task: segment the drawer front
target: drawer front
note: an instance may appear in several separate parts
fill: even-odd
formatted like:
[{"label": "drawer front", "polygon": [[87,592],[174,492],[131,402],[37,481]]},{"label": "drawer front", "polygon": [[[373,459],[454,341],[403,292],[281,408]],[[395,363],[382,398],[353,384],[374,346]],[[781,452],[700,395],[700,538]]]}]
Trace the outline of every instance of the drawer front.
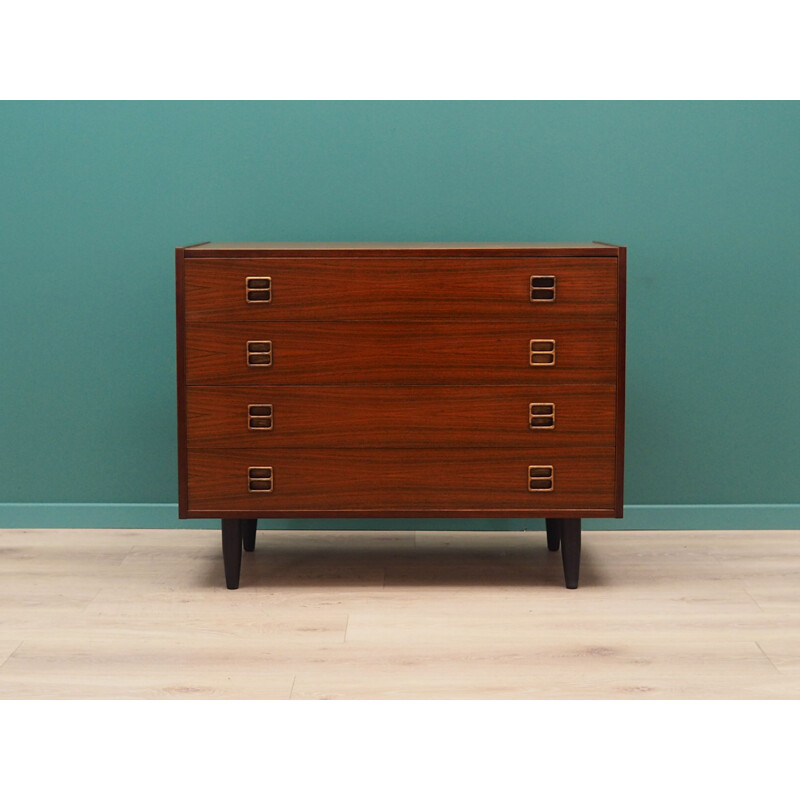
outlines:
[{"label": "drawer front", "polygon": [[430,319],[461,316],[527,320],[551,320],[573,315],[615,318],[617,311],[617,258],[609,258],[419,258],[368,258],[352,260],[344,259],[193,259],[185,265],[185,311],[187,321],[387,320]]},{"label": "drawer front", "polygon": [[223,516],[229,512],[251,512],[258,517],[312,515],[400,515],[427,514],[480,515],[505,514],[538,516],[544,510],[609,514],[614,508],[614,448],[534,447],[527,450],[502,449],[363,449],[295,450],[269,447],[257,450],[188,450],[188,511],[194,515]]},{"label": "drawer front", "polygon": [[188,385],[222,385],[407,384],[508,384],[541,385],[576,383],[606,384],[615,382],[617,348],[615,323],[574,319],[547,322],[485,321],[419,322],[323,322],[312,325],[288,322],[264,323],[195,323],[186,325],[186,379]]},{"label": "drawer front", "polygon": [[187,394],[187,440],[189,448],[207,448],[434,447],[508,447],[525,448],[560,445],[614,445],[616,387],[572,385],[537,388],[514,387],[366,386],[332,387],[279,386],[271,387],[190,387]]}]

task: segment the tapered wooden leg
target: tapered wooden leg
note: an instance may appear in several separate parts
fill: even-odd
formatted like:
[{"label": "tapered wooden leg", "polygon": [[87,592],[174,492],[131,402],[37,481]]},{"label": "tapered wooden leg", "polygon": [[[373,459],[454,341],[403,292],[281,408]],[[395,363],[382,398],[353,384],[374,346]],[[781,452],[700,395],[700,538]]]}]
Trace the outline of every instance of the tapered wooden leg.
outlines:
[{"label": "tapered wooden leg", "polygon": [[239,519],[221,519],[223,560],[227,589],[237,589],[239,585],[242,550],[242,526]]},{"label": "tapered wooden leg", "polygon": [[561,537],[561,519],[553,518],[546,518],[547,540],[548,551],[558,551]]},{"label": "tapered wooden leg", "polygon": [[250,552],[254,551],[256,541],[257,519],[242,519],[240,521],[242,528],[242,538],[244,550]]},{"label": "tapered wooden leg", "polygon": [[561,547],[565,584],[568,589],[576,589],[578,585],[580,563],[581,541],[581,518],[576,518],[562,519],[561,536]]}]

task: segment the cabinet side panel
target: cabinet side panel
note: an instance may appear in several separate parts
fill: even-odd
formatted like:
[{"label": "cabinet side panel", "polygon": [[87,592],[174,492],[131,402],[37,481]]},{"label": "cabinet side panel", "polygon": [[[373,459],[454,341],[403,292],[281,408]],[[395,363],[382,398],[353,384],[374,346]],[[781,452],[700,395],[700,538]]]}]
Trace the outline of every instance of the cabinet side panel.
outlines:
[{"label": "cabinet side panel", "polygon": [[188,508],[188,471],[186,437],[186,387],[185,364],[184,259],[184,248],[176,248],[176,339],[177,405],[178,459],[179,517],[185,519]]},{"label": "cabinet side panel", "polygon": [[624,492],[624,449],[625,427],[625,378],[626,356],[626,247],[619,247],[618,271],[618,322],[616,418],[615,501],[616,516],[621,518],[623,514]]}]

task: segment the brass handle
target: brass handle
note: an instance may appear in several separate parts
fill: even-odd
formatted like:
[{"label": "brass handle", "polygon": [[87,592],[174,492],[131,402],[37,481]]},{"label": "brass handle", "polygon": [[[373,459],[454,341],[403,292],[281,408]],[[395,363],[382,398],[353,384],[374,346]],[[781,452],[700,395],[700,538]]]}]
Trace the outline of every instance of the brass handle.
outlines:
[{"label": "brass handle", "polygon": [[255,430],[272,430],[273,426],[273,408],[271,404],[250,404],[248,407],[248,428]]},{"label": "brass handle", "polygon": [[272,298],[271,288],[271,277],[265,276],[252,276],[246,278],[246,302],[251,303],[270,303]]},{"label": "brass handle", "polygon": [[541,366],[551,366],[555,364],[556,348],[555,340],[551,339],[532,339],[530,342],[530,365],[538,367]]},{"label": "brass handle", "polygon": [[273,470],[272,466],[254,466],[248,468],[248,490],[251,492],[273,492]]},{"label": "brass handle", "polygon": [[545,492],[552,491],[554,487],[554,467],[551,465],[531,465],[528,469],[528,490],[532,492]]},{"label": "brass handle", "polygon": [[556,276],[550,275],[531,275],[530,280],[530,302],[553,302],[556,298]]},{"label": "brass handle", "polygon": [[529,425],[530,429],[540,430],[555,429],[555,403],[529,403]]},{"label": "brass handle", "polygon": [[273,352],[271,340],[249,340],[246,344],[247,365],[254,367],[268,367],[272,365],[273,361]]}]

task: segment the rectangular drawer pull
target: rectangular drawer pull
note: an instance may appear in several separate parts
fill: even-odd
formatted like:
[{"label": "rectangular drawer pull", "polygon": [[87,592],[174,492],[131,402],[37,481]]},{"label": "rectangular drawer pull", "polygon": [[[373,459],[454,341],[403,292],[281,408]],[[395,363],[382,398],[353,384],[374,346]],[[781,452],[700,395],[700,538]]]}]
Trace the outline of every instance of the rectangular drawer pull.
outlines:
[{"label": "rectangular drawer pull", "polygon": [[271,277],[265,276],[252,276],[246,278],[246,301],[249,303],[267,303],[271,302]]},{"label": "rectangular drawer pull", "polygon": [[273,469],[270,465],[260,467],[248,467],[248,488],[250,492],[273,492]]},{"label": "rectangular drawer pull", "polygon": [[528,469],[528,489],[532,492],[543,492],[552,491],[554,487],[554,469],[552,465],[531,465]]},{"label": "rectangular drawer pull", "polygon": [[551,339],[532,339],[530,342],[530,366],[551,366],[555,364],[555,340]]},{"label": "rectangular drawer pull", "polygon": [[260,341],[255,341],[251,340],[247,342],[247,362],[248,366],[261,367],[268,367],[272,365],[273,358],[272,355],[272,343],[270,340]]},{"label": "rectangular drawer pull", "polygon": [[263,404],[259,405],[251,404],[248,407],[248,428],[258,430],[272,430],[273,426],[273,409],[271,404]]},{"label": "rectangular drawer pull", "polygon": [[543,276],[545,275],[532,275],[530,278],[530,302],[553,302],[556,298],[556,277],[553,275]]},{"label": "rectangular drawer pull", "polygon": [[529,427],[532,429],[543,430],[555,428],[555,404],[551,403],[530,403],[529,408]]}]

